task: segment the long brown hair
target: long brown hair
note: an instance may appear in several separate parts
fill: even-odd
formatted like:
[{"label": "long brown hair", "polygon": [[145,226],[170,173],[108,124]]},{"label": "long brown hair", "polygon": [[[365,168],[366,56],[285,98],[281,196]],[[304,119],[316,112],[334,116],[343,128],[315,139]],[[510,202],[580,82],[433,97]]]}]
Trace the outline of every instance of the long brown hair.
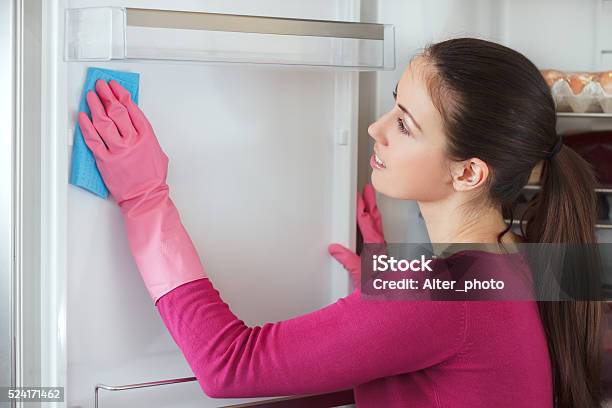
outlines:
[{"label": "long brown hair", "polygon": [[[530,202],[524,217],[527,226],[522,235],[526,242],[557,243],[595,243],[596,199],[594,189],[596,182],[592,167],[573,150],[564,147],[550,160],[545,159],[559,140],[556,130],[555,105],[548,86],[535,65],[521,53],[496,43],[474,38],[459,38],[428,45],[421,55],[428,63],[426,79],[432,101],[441,114],[447,138],[447,154],[458,161],[477,157],[486,162],[490,170],[485,199],[511,218],[514,205],[535,166],[543,161],[540,193]],[[601,378],[603,302],[593,301],[574,301],[538,301],[540,316],[547,336],[553,371],[554,406],[561,408],[601,407]],[[498,241],[512,227],[508,225],[498,236]]]}]

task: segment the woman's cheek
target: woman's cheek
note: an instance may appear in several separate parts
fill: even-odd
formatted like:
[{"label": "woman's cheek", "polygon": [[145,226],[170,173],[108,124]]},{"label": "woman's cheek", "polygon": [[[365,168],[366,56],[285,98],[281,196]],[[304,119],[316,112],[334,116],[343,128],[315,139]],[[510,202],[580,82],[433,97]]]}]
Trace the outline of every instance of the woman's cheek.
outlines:
[{"label": "woman's cheek", "polygon": [[[394,157],[389,162],[390,166],[387,169],[380,171],[375,170],[372,179],[375,188],[379,189],[383,194],[387,191],[386,195],[401,199],[415,200],[420,201],[434,201],[443,198],[447,193],[447,186],[444,182],[446,175],[441,165],[441,158],[432,152],[419,152],[418,149],[414,149],[401,156]],[[375,185],[380,184],[380,189]]]},{"label": "woman's cheek", "polygon": [[436,200],[439,195],[439,184],[441,180],[438,168],[434,157],[423,155],[412,155],[409,160],[403,162],[401,173],[404,178],[405,194],[407,199],[422,201]]}]

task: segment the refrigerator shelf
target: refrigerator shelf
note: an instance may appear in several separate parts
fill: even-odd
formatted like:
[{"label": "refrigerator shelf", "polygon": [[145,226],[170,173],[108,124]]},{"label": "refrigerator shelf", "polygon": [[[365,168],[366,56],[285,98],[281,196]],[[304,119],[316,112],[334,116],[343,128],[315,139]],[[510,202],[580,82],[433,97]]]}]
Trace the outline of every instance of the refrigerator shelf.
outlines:
[{"label": "refrigerator shelf", "polygon": [[564,112],[557,112],[557,117],[568,118],[586,118],[603,119],[607,118],[608,119],[612,119],[612,113],[584,113]]},{"label": "refrigerator shelf", "polygon": [[394,25],[324,20],[317,20],[170,10],[115,7],[68,8],[65,12],[65,36],[64,59],[68,61],[161,60],[311,66],[365,71],[378,70],[393,70],[395,65]]},{"label": "refrigerator shelf", "polygon": [[[612,229],[612,223],[600,222],[599,222],[595,224],[595,228],[598,229]],[[512,225],[520,225],[522,221],[515,219],[512,220]],[[510,219],[505,218],[504,221],[505,223],[509,223]],[[524,222],[523,220],[522,224],[526,224],[525,220]]]},{"label": "refrigerator shelf", "polygon": [[[541,186],[537,184],[528,184],[523,187],[524,190],[534,191],[538,191],[541,190]],[[597,193],[605,193],[607,194],[612,193],[612,187],[597,187],[593,190]]]},{"label": "refrigerator shelf", "polygon": [[108,385],[99,383],[95,385],[94,394],[94,408],[99,408],[99,390],[102,389],[110,391],[120,391],[129,390],[167,385],[188,382],[197,381],[197,377],[184,377],[180,378],[141,383],[124,385]]}]

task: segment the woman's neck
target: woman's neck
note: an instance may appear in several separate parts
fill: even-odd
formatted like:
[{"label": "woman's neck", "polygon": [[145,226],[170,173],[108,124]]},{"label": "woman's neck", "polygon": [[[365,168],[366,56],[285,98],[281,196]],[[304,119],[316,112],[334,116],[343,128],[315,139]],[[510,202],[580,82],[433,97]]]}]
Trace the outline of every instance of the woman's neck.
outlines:
[{"label": "woman's neck", "polygon": [[[434,202],[418,202],[421,212],[425,221],[431,243],[497,243],[498,234],[507,228],[500,209],[489,207],[484,207],[473,214],[466,213],[463,209],[459,208],[461,202],[456,202],[457,196]],[[510,230],[502,236],[501,243],[513,243],[522,242],[522,238]]]}]

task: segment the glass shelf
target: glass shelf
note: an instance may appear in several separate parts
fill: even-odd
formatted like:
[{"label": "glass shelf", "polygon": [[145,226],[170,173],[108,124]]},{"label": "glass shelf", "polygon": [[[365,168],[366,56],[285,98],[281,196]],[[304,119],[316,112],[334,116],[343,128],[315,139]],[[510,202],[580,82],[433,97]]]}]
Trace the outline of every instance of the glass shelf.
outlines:
[{"label": "glass shelf", "polygon": [[[541,186],[537,184],[528,184],[523,187],[524,190],[537,191],[541,190]],[[594,189],[595,192],[600,193],[612,193],[612,187],[598,187]]]},{"label": "glass shelf", "polygon": [[334,68],[365,71],[378,70],[391,70],[395,68],[394,25],[322,20],[315,20],[184,11],[113,7],[90,7],[66,9],[64,60],[70,61],[147,60],[162,60],[290,65]]},{"label": "glass shelf", "polygon": [[[599,222],[595,224],[595,228],[598,229],[612,229],[612,223]],[[514,219],[512,223],[512,225],[520,225],[522,221],[515,219]],[[507,224],[511,221],[508,219],[504,219],[505,224],[506,223]],[[522,224],[526,224],[525,220],[524,222],[523,220]]]},{"label": "glass shelf", "polygon": [[603,118],[612,119],[612,113],[586,113],[564,112],[557,112],[557,117],[568,118]]}]

